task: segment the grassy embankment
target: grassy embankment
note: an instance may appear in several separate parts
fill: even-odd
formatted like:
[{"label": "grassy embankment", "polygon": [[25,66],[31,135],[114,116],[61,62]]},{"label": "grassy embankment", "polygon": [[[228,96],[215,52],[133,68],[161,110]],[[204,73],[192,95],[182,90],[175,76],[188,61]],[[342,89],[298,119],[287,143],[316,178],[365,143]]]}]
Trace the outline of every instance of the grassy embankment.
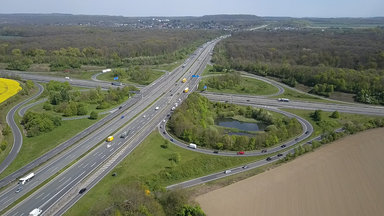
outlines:
[{"label": "grassy embankment", "polygon": [[[49,132],[40,135],[35,137],[27,137],[23,134],[23,145],[19,153],[13,163],[11,163],[9,167],[0,174],[0,179],[8,175],[52,149],[61,143],[69,139],[78,133],[96,122],[96,121],[88,119],[78,119],[80,120],[62,121],[62,125],[56,128]],[[20,118],[15,118],[16,120],[20,120]],[[103,117],[104,116],[99,116],[99,119]]]}]

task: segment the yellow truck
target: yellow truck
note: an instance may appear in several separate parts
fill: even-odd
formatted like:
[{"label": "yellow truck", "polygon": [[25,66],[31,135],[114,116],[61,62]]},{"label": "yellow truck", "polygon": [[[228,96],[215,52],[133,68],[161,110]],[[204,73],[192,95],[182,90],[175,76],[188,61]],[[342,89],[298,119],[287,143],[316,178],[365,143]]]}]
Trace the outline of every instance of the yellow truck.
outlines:
[{"label": "yellow truck", "polygon": [[182,83],[184,83],[188,80],[185,78],[184,78],[182,79]]},{"label": "yellow truck", "polygon": [[114,137],[113,136],[109,136],[108,138],[107,136],[107,142],[110,142],[114,140]]},{"label": "yellow truck", "polygon": [[183,92],[186,93],[190,90],[189,89],[188,87],[186,88],[185,88]]}]

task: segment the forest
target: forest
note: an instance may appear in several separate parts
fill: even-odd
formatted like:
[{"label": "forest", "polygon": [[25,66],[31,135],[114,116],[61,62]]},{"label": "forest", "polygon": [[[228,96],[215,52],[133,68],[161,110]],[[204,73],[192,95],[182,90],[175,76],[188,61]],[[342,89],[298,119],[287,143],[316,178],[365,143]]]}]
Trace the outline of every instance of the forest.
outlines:
[{"label": "forest", "polygon": [[162,29],[144,30],[121,28],[69,26],[22,26],[18,25],[12,26],[0,25],[0,63],[8,63],[7,69],[24,71],[28,69],[31,64],[38,64],[45,63],[49,64],[52,71],[72,69],[80,68],[81,65],[96,65],[112,67],[117,67],[131,65],[170,63],[183,58],[190,54],[197,46],[219,35],[218,31],[194,30],[160,30]]},{"label": "forest", "polygon": [[288,85],[293,86],[299,83],[312,87],[312,93],[328,96],[334,91],[346,92],[355,94],[355,101],[373,104],[384,104],[384,30],[380,27],[370,29],[327,29],[323,31],[319,29],[313,30],[287,31],[271,31],[243,32],[235,33],[229,38],[221,42],[216,46],[213,59],[214,63],[229,69],[241,70],[264,76],[270,76],[279,78]]},{"label": "forest", "polygon": [[[300,124],[295,118],[279,117],[274,116],[267,110],[224,103],[215,103],[211,102],[206,98],[196,93],[191,93],[187,99],[173,114],[168,124],[170,131],[179,138],[187,142],[192,142],[203,147],[222,150],[254,150],[272,146],[279,143],[300,133],[302,129]],[[257,120],[267,125],[265,131],[259,133],[255,136],[227,135],[222,128],[215,126],[215,120],[218,118],[230,118],[238,115]]]}]

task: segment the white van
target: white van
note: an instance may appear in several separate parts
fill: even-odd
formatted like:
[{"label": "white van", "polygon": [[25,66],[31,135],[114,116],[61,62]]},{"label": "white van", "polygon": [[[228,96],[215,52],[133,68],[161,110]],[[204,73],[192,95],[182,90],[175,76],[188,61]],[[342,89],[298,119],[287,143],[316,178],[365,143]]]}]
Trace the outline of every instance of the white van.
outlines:
[{"label": "white van", "polygon": [[197,148],[197,145],[192,143],[190,143],[189,146],[190,148],[195,149]]}]

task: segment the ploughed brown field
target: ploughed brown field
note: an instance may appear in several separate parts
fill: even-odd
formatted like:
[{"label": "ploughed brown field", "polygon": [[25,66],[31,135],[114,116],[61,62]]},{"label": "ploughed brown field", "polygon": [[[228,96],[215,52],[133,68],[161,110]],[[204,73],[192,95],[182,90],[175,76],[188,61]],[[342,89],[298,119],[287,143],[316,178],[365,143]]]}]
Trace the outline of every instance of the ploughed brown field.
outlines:
[{"label": "ploughed brown field", "polygon": [[340,216],[344,215],[369,216],[384,216],[384,128],[371,130],[347,137],[323,147],[311,153],[306,154],[288,163],[255,176],[214,191],[198,196],[196,199],[208,216],[260,215],[265,216],[275,215],[294,216]]}]

